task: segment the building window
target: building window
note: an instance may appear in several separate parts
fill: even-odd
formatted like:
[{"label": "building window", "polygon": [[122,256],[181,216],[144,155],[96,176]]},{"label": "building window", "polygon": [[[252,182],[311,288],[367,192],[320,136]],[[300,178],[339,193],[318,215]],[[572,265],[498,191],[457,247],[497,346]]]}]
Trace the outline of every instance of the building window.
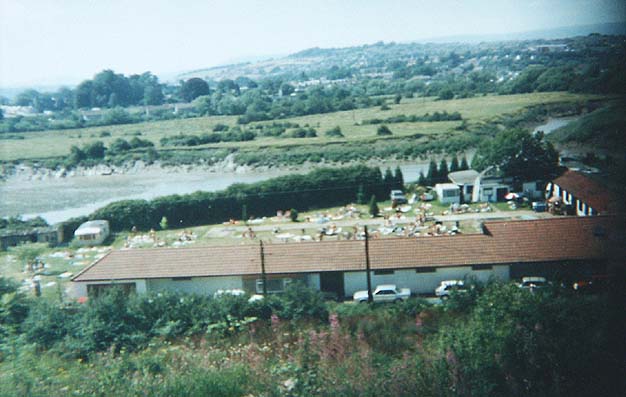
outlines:
[{"label": "building window", "polygon": [[492,265],[484,264],[480,264],[478,265],[473,265],[471,266],[472,270],[492,270],[493,268],[493,266]]},{"label": "building window", "polygon": [[[291,283],[291,279],[287,278],[280,278],[276,279],[267,279],[266,281],[267,293],[278,293],[283,292],[286,287]],[[256,293],[263,293],[263,279],[256,279]]]},{"label": "building window", "polygon": [[419,267],[421,268],[416,268],[415,271],[417,273],[431,273],[436,272],[436,268],[434,267]]},{"label": "building window", "polygon": [[443,196],[446,197],[457,197],[459,194],[457,190],[444,190],[443,192]]},{"label": "building window", "polygon": [[173,276],[172,281],[189,281],[193,279],[190,277],[174,277]]},{"label": "building window", "polygon": [[120,288],[125,294],[136,293],[136,285],[133,281],[132,283],[123,283],[101,284],[97,284],[87,285],[87,293],[89,297],[97,297],[108,290],[112,288]]},{"label": "building window", "polygon": [[394,270],[375,270],[374,273],[374,275],[392,275],[394,274]]}]

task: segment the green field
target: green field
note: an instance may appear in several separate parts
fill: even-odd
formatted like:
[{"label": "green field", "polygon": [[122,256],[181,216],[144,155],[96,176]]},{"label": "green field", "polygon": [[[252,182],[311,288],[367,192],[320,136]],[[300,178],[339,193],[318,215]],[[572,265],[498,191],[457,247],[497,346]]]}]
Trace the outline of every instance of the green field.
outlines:
[{"label": "green field", "polygon": [[[458,112],[470,123],[474,123],[492,120],[501,115],[514,113],[533,105],[556,103],[570,103],[604,99],[599,96],[552,92],[502,96],[489,96],[443,101],[438,101],[432,98],[421,98],[403,99],[399,105],[389,105],[390,109],[384,111],[377,107],[291,118],[282,120],[310,126],[318,130],[318,138],[260,138],[246,142],[228,142],[206,145],[201,147],[254,149],[261,147],[276,147],[296,145],[320,145],[333,142],[360,142],[378,139],[391,139],[419,134],[426,135],[451,135],[464,133],[454,129],[462,123],[457,121],[404,123],[389,124],[394,135],[382,138],[376,136],[377,125],[358,125],[364,120],[376,118],[384,119],[396,115],[421,115],[437,112]],[[138,135],[155,143],[157,149],[161,149],[159,141],[162,137],[180,134],[200,134],[212,131],[213,127],[219,123],[235,126],[237,116],[213,116],[196,118],[134,124],[66,130],[57,130],[20,133],[25,139],[0,140],[0,161],[29,160],[66,156],[73,144],[79,146],[99,140],[107,145],[117,138],[129,139],[133,136]],[[326,138],[323,132],[336,126],[340,126],[345,138]],[[249,124],[271,124],[272,120]],[[100,136],[107,131],[111,136]]]}]

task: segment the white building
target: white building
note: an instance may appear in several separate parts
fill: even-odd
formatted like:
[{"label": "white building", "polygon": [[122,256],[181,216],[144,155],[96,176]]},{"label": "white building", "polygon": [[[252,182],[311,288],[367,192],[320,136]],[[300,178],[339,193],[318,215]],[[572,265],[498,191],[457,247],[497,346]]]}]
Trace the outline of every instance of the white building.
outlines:
[{"label": "white building", "polygon": [[110,234],[109,222],[105,220],[93,220],[81,224],[78,229],[74,232],[75,240],[78,245],[88,246],[99,245],[103,243]]},{"label": "white building", "polygon": [[477,171],[469,169],[460,171],[452,172],[448,173],[448,178],[451,182],[459,187],[461,195],[461,203],[465,203],[472,202],[472,197],[474,186],[476,179],[479,175]]},{"label": "white building", "polygon": [[502,178],[489,175],[493,172],[494,167],[488,167],[477,176],[475,180],[472,195],[472,202],[492,202],[505,201],[504,197],[509,193],[510,189],[509,184],[505,183]]},{"label": "white building", "polygon": [[[113,251],[72,278],[76,297],[92,296],[113,285],[119,285],[138,293],[165,291],[175,291],[211,295],[219,290],[242,289],[250,293],[262,293],[264,277],[268,292],[280,292],[291,282],[297,280],[312,288],[344,298],[367,287],[365,242],[357,240],[345,240],[284,244],[250,245],[141,249]],[[373,239],[368,242],[372,285],[395,284],[401,288],[410,288],[413,294],[432,294],[439,283],[444,280],[474,277],[485,282],[490,278],[505,280],[531,275],[548,277],[569,272],[589,272],[606,258],[607,244],[617,221],[610,217],[564,217],[527,221],[497,221],[484,223],[482,234],[464,234],[453,236],[423,236],[416,238]],[[605,233],[595,233],[600,227]],[[567,241],[561,239],[566,233]]]},{"label": "white building", "polygon": [[461,199],[461,192],[460,188],[456,184],[450,183],[441,183],[435,185],[435,189],[439,200],[442,204],[459,204]]},{"label": "white building", "polygon": [[569,170],[546,186],[546,198],[549,199],[553,197],[559,198],[563,203],[569,209],[568,213],[579,216],[585,216],[620,212],[623,208],[618,208],[619,204],[617,197],[607,188],[584,174],[574,171]]}]

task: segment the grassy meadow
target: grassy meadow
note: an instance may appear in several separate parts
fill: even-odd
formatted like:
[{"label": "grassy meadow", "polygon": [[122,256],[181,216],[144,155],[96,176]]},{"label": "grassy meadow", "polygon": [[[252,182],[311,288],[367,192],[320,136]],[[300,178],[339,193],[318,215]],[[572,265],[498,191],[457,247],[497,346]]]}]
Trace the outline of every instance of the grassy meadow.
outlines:
[{"label": "grassy meadow", "polygon": [[[394,135],[382,137],[375,135],[379,125],[359,125],[365,120],[376,118],[382,119],[397,115],[422,115],[436,112],[461,113],[463,119],[470,123],[477,123],[491,120],[501,115],[515,113],[534,105],[557,103],[573,103],[604,98],[596,95],[586,95],[557,92],[498,96],[492,95],[472,98],[441,101],[430,98],[404,98],[400,104],[388,104],[390,110],[382,110],[378,107],[282,119],[278,121],[297,123],[301,126],[309,125],[317,130],[318,138],[291,138],[259,137],[253,141],[241,142],[225,142],[204,145],[200,148],[231,148],[252,150],[265,147],[281,147],[297,145],[322,145],[330,143],[352,143],[412,136],[418,134],[435,137],[459,135],[464,133],[455,129],[462,123],[457,121],[398,123],[388,125]],[[0,143],[0,161],[31,160],[67,156],[72,145],[80,146],[100,140],[107,146],[117,138],[129,139],[136,136],[152,141],[159,151],[163,149],[159,142],[161,138],[181,134],[199,134],[211,132],[216,124],[236,125],[237,116],[212,116],[195,118],[133,124],[66,130],[56,130],[19,133],[25,139],[6,139]],[[344,134],[343,138],[331,138],[324,136],[324,132],[338,125]],[[250,123],[247,127],[252,127],[258,124],[270,124],[274,121]]]}]

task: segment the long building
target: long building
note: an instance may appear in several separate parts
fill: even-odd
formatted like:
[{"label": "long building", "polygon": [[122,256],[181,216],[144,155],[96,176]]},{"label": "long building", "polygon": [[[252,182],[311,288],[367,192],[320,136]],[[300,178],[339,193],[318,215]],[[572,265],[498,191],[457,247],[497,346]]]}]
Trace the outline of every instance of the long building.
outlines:
[{"label": "long building", "polygon": [[[481,233],[450,236],[433,236],[410,238],[371,239],[368,243],[372,285],[392,283],[411,289],[413,293],[431,293],[442,280],[472,277],[485,281],[492,277],[505,281],[526,276],[545,276],[551,278],[574,279],[604,272],[610,249],[617,237],[623,242],[623,224],[614,217],[601,216],[597,217],[568,217],[534,220],[485,222]],[[262,292],[264,274],[269,292],[280,292],[290,281],[299,280],[316,289],[344,297],[366,288],[366,259],[365,240],[350,240],[283,244],[247,245],[123,250],[113,251],[73,277],[77,297],[91,295],[114,284],[142,293],[150,291],[180,291],[211,295],[220,289],[243,289],[251,293]]]}]

